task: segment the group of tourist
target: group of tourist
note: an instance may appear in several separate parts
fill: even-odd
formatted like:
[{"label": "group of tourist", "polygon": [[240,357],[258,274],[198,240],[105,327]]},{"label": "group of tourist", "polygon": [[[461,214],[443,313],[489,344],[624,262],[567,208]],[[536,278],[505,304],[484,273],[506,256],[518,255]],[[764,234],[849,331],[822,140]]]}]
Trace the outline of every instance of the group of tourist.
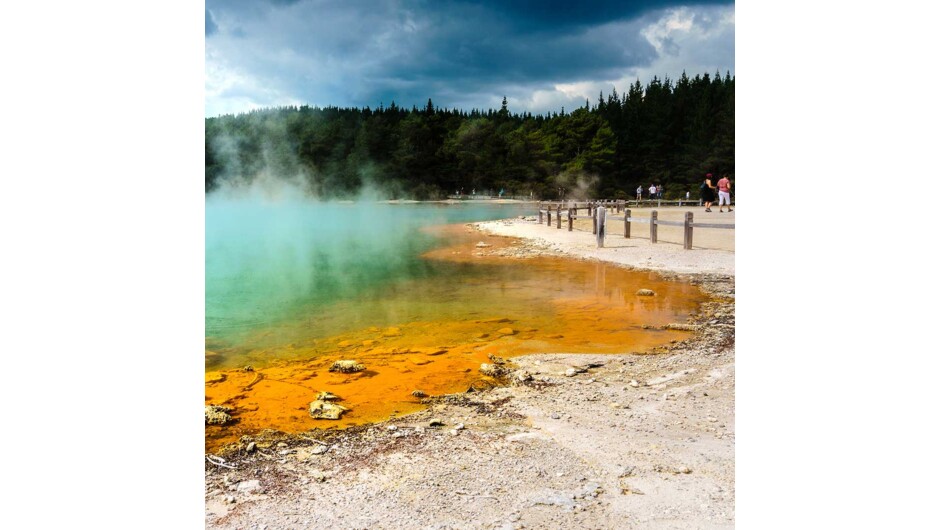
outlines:
[{"label": "group of tourist", "polygon": [[717,188],[719,207],[719,213],[724,213],[723,208],[726,204],[728,208],[728,212],[732,212],[730,194],[731,188],[731,184],[726,173],[717,183],[717,186],[712,184],[713,175],[708,173],[700,187],[702,203],[704,203],[706,212],[711,212],[711,206],[715,199],[715,191]]},{"label": "group of tourist", "polygon": [[[731,182],[726,174],[714,184],[712,183],[713,175],[709,172],[700,186],[700,191],[701,199],[704,204],[706,212],[711,212],[711,206],[716,200],[716,189],[717,191],[717,199],[719,203],[719,213],[724,213],[724,206],[727,205],[729,213],[734,210],[731,207]],[[663,189],[661,185],[652,184],[649,188],[647,197],[649,200],[658,199],[662,199]],[[642,185],[638,185],[636,189],[636,200],[639,201],[643,199],[644,190]],[[686,192],[686,199],[689,199],[690,192]]]},{"label": "group of tourist", "polygon": [[[711,206],[716,200],[716,191],[719,209],[719,213],[724,213],[724,206],[727,205],[728,212],[732,212],[731,203],[731,183],[726,173],[716,183],[712,184],[713,174],[708,172],[700,186],[700,196],[706,212],[711,212]],[[652,184],[646,191],[641,184],[636,189],[636,201],[643,200],[644,191],[648,193],[648,200],[663,199],[663,185]],[[464,187],[454,192],[458,198],[464,195]],[[559,197],[564,196],[565,188],[559,188]],[[475,196],[477,190],[473,189],[470,195]],[[503,196],[504,190],[500,189],[499,198]],[[687,201],[690,196],[688,190],[685,195]]]},{"label": "group of tourist", "polygon": [[[648,199],[652,200],[655,199],[662,199],[663,190],[663,186],[654,184],[651,184],[648,190]],[[636,190],[637,196],[637,200],[642,200],[643,196],[643,189],[642,185],[639,185]]]}]

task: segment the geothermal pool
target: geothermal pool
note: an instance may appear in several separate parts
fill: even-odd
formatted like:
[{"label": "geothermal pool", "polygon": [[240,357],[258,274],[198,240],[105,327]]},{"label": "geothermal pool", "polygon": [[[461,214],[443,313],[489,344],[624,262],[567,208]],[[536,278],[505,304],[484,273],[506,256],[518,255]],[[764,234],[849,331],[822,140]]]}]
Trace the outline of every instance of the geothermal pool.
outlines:
[{"label": "geothermal pool", "polygon": [[[485,204],[447,204],[321,203],[302,200],[210,199],[206,201],[206,319],[205,323],[206,403],[233,407],[234,424],[206,426],[207,449],[266,428],[294,432],[367,423],[418,410],[423,405],[410,393],[418,389],[430,395],[461,391],[480,380],[479,367],[491,354],[505,357],[536,352],[597,353],[643,352],[686,336],[684,332],[655,329],[670,322],[683,322],[706,297],[693,285],[664,281],[654,274],[595,263],[556,258],[514,259],[493,255],[492,251],[511,243],[504,238],[480,235],[459,223],[512,217],[533,211],[517,205]],[[338,420],[314,420],[306,410],[321,390],[338,395],[349,410]],[[354,359],[366,365],[366,371],[350,374],[329,373],[328,367],[338,359]],[[637,289],[655,290],[655,297],[636,296]]]}]

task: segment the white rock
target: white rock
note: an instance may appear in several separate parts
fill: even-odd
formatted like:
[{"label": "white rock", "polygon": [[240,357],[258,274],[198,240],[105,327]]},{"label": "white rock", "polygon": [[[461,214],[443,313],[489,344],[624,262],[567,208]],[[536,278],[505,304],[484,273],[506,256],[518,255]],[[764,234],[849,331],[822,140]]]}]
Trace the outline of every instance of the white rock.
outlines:
[{"label": "white rock", "polygon": [[634,475],[637,470],[636,466],[626,466],[621,468],[620,472],[618,476],[620,478],[628,477]]},{"label": "white rock", "polygon": [[261,489],[260,481],[256,479],[255,480],[251,480],[240,482],[237,487],[237,491],[243,493],[251,493],[257,491]]}]

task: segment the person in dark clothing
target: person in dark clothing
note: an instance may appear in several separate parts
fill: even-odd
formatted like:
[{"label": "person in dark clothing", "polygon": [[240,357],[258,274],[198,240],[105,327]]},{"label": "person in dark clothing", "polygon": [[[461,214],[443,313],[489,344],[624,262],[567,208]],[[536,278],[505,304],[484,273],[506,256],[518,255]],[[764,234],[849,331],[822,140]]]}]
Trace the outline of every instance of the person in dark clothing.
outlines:
[{"label": "person in dark clothing", "polygon": [[710,207],[715,200],[715,186],[711,183],[712,174],[708,173],[704,181],[700,187],[701,194],[701,198],[705,206],[705,212],[711,212]]}]

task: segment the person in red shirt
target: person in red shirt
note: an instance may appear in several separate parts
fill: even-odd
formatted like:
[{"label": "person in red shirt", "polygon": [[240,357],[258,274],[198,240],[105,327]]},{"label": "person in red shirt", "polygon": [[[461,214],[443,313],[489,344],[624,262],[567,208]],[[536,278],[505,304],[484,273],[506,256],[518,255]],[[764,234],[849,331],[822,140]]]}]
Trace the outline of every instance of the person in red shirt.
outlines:
[{"label": "person in red shirt", "polygon": [[729,212],[733,211],[731,207],[730,198],[731,183],[726,173],[717,183],[719,200],[719,212],[723,213],[722,205],[727,204]]}]

